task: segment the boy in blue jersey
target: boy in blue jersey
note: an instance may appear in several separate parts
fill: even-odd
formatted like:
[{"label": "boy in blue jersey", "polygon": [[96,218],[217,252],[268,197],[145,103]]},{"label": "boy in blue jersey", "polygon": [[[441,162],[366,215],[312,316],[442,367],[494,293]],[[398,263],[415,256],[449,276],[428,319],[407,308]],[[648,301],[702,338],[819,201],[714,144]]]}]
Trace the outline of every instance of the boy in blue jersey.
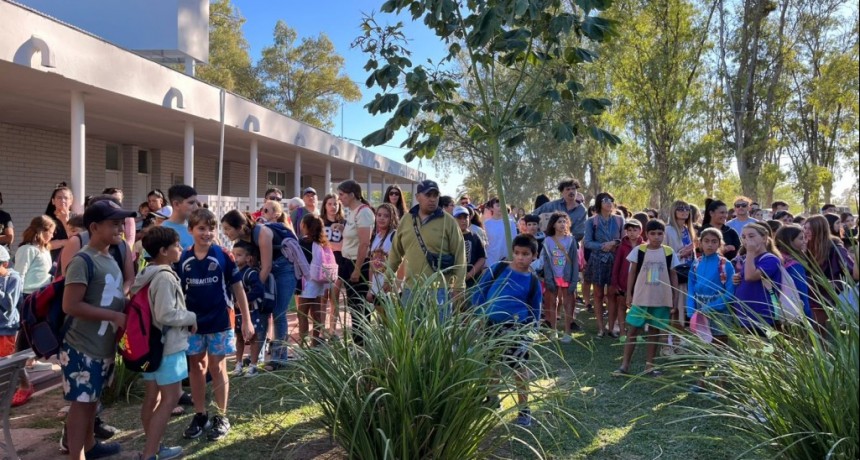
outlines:
[{"label": "boy in blue jersey", "polygon": [[[537,276],[529,269],[537,254],[538,243],[535,238],[529,234],[515,236],[512,243],[513,260],[499,262],[485,271],[478,284],[479,288],[473,296],[472,304],[483,311],[486,316],[489,328],[502,334],[514,330],[521,331],[521,325],[531,325],[537,330],[541,315],[542,294]],[[504,362],[514,370],[518,395],[518,404],[522,407],[515,423],[525,427],[531,426],[532,420],[530,410],[527,405],[528,397],[527,369],[523,365],[529,358],[529,348],[531,340],[525,335],[518,339],[518,345],[504,352]]]},{"label": "boy in blue jersey", "polygon": [[[189,337],[189,346],[187,350],[192,397],[196,414],[183,435],[190,439],[198,438],[209,428],[208,440],[218,440],[227,435],[231,427],[226,416],[229,383],[225,358],[235,352],[234,315],[234,300],[244,318],[251,317],[238,269],[227,251],[221,247],[213,244],[217,222],[214,214],[204,207],[193,211],[189,217],[188,223],[194,242],[192,247],[184,251],[180,260],[179,276],[185,291],[187,309],[197,315],[197,331]],[[215,402],[220,413],[210,420],[206,411],[206,386],[205,375],[208,370],[211,375]],[[253,326],[247,321],[242,328],[243,336],[247,341],[253,337]]]},{"label": "boy in blue jersey", "polygon": [[172,208],[172,212],[168,220],[164,221],[161,226],[173,229],[179,235],[180,243],[184,251],[188,249],[195,243],[189,230],[189,226],[187,222],[191,213],[199,207],[196,190],[192,187],[187,185],[173,185],[168,191],[168,197]]}]

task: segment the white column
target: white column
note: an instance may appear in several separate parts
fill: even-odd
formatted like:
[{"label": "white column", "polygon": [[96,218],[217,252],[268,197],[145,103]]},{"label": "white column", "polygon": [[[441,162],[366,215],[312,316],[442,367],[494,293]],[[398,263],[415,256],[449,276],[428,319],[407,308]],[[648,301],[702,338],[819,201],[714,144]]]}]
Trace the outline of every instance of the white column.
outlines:
[{"label": "white column", "polygon": [[194,77],[196,72],[195,65],[196,67],[196,62],[194,58],[190,57],[186,57],[185,60],[185,74],[189,76]]},{"label": "white column", "polygon": [[364,194],[365,198],[369,201],[371,201],[371,196],[372,174],[372,170],[368,170],[367,179],[367,186]]},{"label": "white column", "polygon": [[72,211],[76,213],[82,213],[84,203],[85,191],[86,136],[84,94],[78,91],[71,92],[71,115],[70,119],[71,139],[71,186],[74,199]]},{"label": "white column", "polygon": [[350,180],[355,180],[355,171],[354,166],[350,166],[350,177],[349,175]]},{"label": "white column", "polygon": [[324,177],[325,191],[324,195],[331,193],[331,160],[326,160],[325,176]]},{"label": "white column", "polygon": [[189,121],[185,121],[184,148],[184,159],[183,182],[187,185],[194,186],[194,125]]},{"label": "white column", "polygon": [[301,170],[302,166],[301,159],[301,154],[297,152],[295,157],[294,176],[294,188],[295,192],[294,196],[299,197],[301,196],[301,176],[302,172]]},{"label": "white column", "polygon": [[[385,191],[387,187],[386,181],[385,174],[382,174],[381,183],[381,193],[384,195]],[[384,196],[382,196],[382,202],[386,202],[387,198],[388,197]]]},{"label": "white column", "polygon": [[248,197],[250,202],[249,205],[251,210],[256,210],[258,183],[258,141],[256,138],[251,140],[250,150],[249,193]]},{"label": "white column", "polygon": [[416,201],[415,197],[416,193],[416,186],[415,182],[411,182],[411,197],[410,208],[415,205]]}]

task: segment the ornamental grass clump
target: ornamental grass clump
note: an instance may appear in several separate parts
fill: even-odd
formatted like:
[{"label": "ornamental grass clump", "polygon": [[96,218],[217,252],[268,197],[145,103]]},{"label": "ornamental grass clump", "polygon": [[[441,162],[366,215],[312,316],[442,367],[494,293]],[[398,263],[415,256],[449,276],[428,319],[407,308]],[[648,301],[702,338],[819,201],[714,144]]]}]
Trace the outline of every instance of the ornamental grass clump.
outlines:
[{"label": "ornamental grass clump", "polygon": [[749,450],[738,452],[740,458],[752,452],[766,452],[774,458],[803,459],[860,459],[860,403],[857,398],[860,390],[860,343],[858,339],[858,316],[851,303],[857,301],[857,290],[847,290],[840,298],[835,291],[832,283],[821,283],[831,291],[821,295],[828,317],[828,328],[823,331],[804,316],[793,321],[785,321],[775,327],[764,326],[760,335],[746,333],[733,327],[724,327],[728,332],[728,347],[704,343],[694,335],[687,335],[683,353],[669,363],[668,367],[684,372],[696,367],[696,377],[705,376],[699,383],[716,404],[705,408],[694,408],[695,417],[720,417],[727,420],[726,426],[740,430],[743,438],[750,441]]},{"label": "ornamental grass clump", "polygon": [[[474,459],[509,455],[510,449],[528,449],[533,459],[546,456],[539,439],[574,436],[572,415],[559,406],[564,397],[569,397],[566,387],[551,379],[560,370],[547,368],[543,357],[554,351],[540,347],[533,347],[527,371],[536,376],[531,382],[529,404],[537,422],[529,429],[512,424],[519,408],[516,404],[513,372],[503,363],[502,353],[523,343],[516,338],[532,334],[531,329],[520,328],[507,334],[499,334],[487,327],[480,316],[468,313],[456,313],[440,319],[439,308],[451,309],[451,302],[438,303],[433,277],[412,290],[411,300],[402,305],[398,297],[392,295],[382,298],[373,322],[352,324],[363,329],[364,344],[361,348],[346,340],[301,351],[290,381],[284,381],[281,392],[302,395],[321,407],[323,425],[352,459]],[[503,400],[501,406],[491,397],[497,395]],[[518,443],[525,447],[512,447]]]}]

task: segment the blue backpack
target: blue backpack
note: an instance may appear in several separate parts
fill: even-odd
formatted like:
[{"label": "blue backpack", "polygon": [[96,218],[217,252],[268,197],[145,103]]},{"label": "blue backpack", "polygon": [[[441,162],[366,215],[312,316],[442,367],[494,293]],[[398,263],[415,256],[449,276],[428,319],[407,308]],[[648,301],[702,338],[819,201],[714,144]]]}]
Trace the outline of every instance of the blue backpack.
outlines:
[{"label": "blue backpack", "polygon": [[[263,284],[264,288],[263,294],[260,298],[254,299],[248,298],[249,308],[252,310],[256,310],[263,314],[268,314],[273,313],[275,305],[276,295],[276,282],[274,276],[270,273],[267,279]],[[247,294],[249,292],[251,284],[251,273],[256,272],[259,276],[259,271],[252,268],[244,272],[242,281]]]}]

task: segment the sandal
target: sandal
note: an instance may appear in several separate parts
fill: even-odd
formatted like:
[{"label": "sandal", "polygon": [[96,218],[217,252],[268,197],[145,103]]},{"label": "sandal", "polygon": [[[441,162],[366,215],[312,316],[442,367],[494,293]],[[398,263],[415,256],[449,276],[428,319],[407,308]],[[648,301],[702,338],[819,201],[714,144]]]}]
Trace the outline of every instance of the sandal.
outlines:
[{"label": "sandal", "polygon": [[34,388],[32,385],[25,389],[18,388],[14,394],[11,403],[11,407],[17,407],[22,405],[28,402],[32,397],[34,393]]},{"label": "sandal", "polygon": [[186,411],[184,407],[181,405],[177,405],[171,412],[171,417],[175,417],[184,415]]},{"label": "sandal", "polygon": [[614,371],[610,374],[614,377],[618,377],[629,376],[629,371],[626,370],[622,368],[619,368]]},{"label": "sandal", "polygon": [[178,404],[182,406],[192,406],[193,404],[192,396],[187,392],[183,392],[179,399]]}]

